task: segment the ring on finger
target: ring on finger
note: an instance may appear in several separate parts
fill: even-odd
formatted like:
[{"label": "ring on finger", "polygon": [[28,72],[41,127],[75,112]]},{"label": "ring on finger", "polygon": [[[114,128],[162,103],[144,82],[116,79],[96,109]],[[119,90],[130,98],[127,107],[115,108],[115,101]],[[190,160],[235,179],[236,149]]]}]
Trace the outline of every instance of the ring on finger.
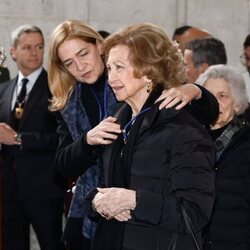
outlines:
[{"label": "ring on finger", "polygon": [[101,212],[101,215],[106,218],[108,215],[109,214],[105,212]]},{"label": "ring on finger", "polygon": [[112,218],[113,217],[107,214],[105,217],[107,220],[111,220]]}]

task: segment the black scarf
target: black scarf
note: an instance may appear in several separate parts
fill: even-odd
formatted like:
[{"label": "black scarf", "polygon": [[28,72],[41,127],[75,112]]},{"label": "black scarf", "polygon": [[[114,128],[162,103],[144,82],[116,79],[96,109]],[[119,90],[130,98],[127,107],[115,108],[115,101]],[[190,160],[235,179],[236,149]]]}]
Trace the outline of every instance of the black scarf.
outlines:
[{"label": "black scarf", "polygon": [[[130,171],[135,145],[136,145],[138,136],[140,132],[140,128],[145,116],[150,115],[150,108],[148,111],[142,114],[137,116],[136,120],[134,122],[130,127],[128,134],[128,138],[125,144],[121,134],[113,148],[117,148],[112,155],[113,159],[112,163],[113,163],[110,167],[110,176],[109,181],[110,179],[109,187],[114,186],[118,187],[129,188],[130,184]],[[117,121],[121,124],[122,130],[125,125],[129,122],[132,117],[132,113],[131,109],[127,104],[127,108],[124,108],[124,112],[122,114],[122,122],[119,117]],[[158,97],[161,92],[162,91],[158,90],[152,92],[146,101],[144,105],[141,110],[145,110],[153,106],[155,101]]]},{"label": "black scarf", "polygon": [[240,129],[244,127],[245,123],[244,121],[235,116],[231,122],[227,125],[225,129],[219,137],[215,140],[216,156],[216,161],[218,161],[220,157],[231,141],[233,137]]}]

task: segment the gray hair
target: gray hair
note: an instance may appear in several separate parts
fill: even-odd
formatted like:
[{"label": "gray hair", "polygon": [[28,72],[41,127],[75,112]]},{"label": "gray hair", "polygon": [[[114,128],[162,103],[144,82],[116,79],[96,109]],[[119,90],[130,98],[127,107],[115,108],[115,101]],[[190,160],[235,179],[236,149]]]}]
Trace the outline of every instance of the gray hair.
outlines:
[{"label": "gray hair", "polygon": [[44,39],[43,34],[40,28],[36,26],[28,24],[27,24],[20,26],[11,32],[11,46],[16,47],[18,44],[18,40],[20,36],[24,33],[39,33],[41,36],[44,43]]},{"label": "gray hair", "polygon": [[192,61],[196,69],[197,68],[202,64],[205,63],[209,65],[209,66],[213,65],[222,64],[227,64],[227,56],[225,47],[224,43],[220,40],[213,37],[205,37],[207,38],[195,39],[186,44],[185,49],[193,51],[192,52]]},{"label": "gray hair", "polygon": [[249,102],[249,101],[244,80],[241,73],[235,68],[231,66],[225,65],[213,65],[208,68],[204,73],[200,75],[196,82],[198,84],[203,86],[208,80],[217,78],[224,79],[228,84],[231,90],[236,103],[239,107],[239,112],[238,110],[237,115],[244,113],[244,111],[248,108]]}]

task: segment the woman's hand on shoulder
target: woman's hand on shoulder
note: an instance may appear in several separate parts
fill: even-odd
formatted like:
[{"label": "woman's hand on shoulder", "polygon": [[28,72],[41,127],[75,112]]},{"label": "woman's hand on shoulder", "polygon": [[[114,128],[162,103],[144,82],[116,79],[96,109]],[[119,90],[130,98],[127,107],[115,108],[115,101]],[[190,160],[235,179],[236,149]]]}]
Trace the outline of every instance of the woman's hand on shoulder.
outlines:
[{"label": "woman's hand on shoulder", "polygon": [[95,127],[87,133],[86,140],[89,145],[105,145],[110,144],[115,140],[117,139],[119,133],[121,133],[120,125],[117,122],[116,124],[116,119],[113,117],[108,117],[102,121]]},{"label": "woman's hand on shoulder", "polygon": [[175,109],[178,110],[182,108],[188,103],[193,100],[197,100],[197,99],[201,98],[201,94],[202,92],[199,87],[194,84],[184,84],[177,87],[174,87],[167,90],[164,90],[161,95],[156,101],[156,102],[162,100],[163,100],[161,104],[159,105],[159,109],[168,108],[172,107],[176,105]]}]

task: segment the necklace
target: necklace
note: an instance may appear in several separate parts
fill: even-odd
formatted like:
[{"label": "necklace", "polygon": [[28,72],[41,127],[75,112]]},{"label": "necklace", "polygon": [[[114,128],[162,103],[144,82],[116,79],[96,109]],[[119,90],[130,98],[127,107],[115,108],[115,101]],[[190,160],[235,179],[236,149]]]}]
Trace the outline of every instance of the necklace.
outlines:
[{"label": "necklace", "polygon": [[123,131],[122,129],[123,140],[125,144],[127,141],[130,127],[132,126],[138,117],[146,112],[151,109],[151,107],[147,107],[149,108],[146,108],[140,111],[137,115],[132,117],[130,121],[125,125]]},{"label": "necklace", "polygon": [[15,109],[15,116],[17,119],[21,119],[21,118],[23,114],[24,108],[21,106],[25,103],[23,102],[21,103],[17,102],[17,106],[18,105]]},{"label": "necklace", "polygon": [[[18,88],[19,87],[16,87],[16,96],[17,96],[15,108],[15,115],[16,119],[21,119],[22,116],[24,111],[24,104],[26,99],[28,95],[27,92],[20,103],[18,99]],[[19,91],[21,92],[23,90]],[[19,94],[20,96],[20,92]]]}]

